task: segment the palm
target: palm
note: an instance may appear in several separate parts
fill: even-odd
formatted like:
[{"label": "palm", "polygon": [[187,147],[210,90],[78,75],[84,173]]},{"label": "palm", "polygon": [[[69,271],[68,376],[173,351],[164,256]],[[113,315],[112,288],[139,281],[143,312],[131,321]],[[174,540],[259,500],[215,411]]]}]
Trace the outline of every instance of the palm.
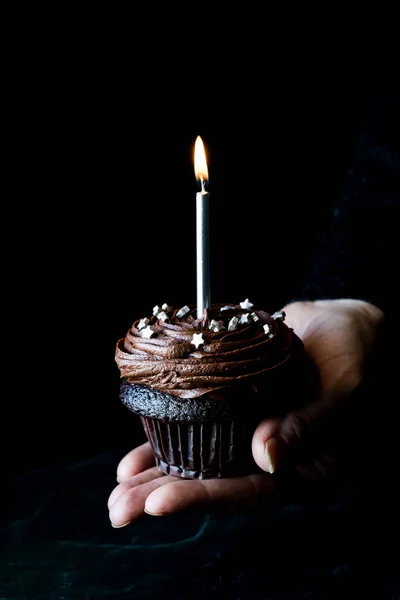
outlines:
[{"label": "palm", "polygon": [[259,498],[271,496],[276,484],[271,476],[265,473],[255,474],[233,479],[185,480],[175,476],[162,474],[154,464],[153,454],[150,445],[146,443],[130,452],[120,463],[118,473],[121,482],[114,490],[109,498],[110,516],[112,523],[123,524],[143,515],[143,511],[153,514],[161,515],[180,511],[193,509],[207,505],[216,508],[229,508],[233,510],[255,506]]},{"label": "palm", "polygon": [[[174,476],[164,476],[154,465],[153,453],[148,442],[135,449],[123,458],[118,468],[119,484],[109,497],[110,519],[118,527],[146,513],[162,515],[195,508],[217,508],[236,510],[255,507],[260,502],[273,497],[277,487],[277,479],[266,472],[268,468],[265,455],[265,442],[278,436],[282,444],[296,448],[294,441],[302,442],[303,430],[307,429],[311,422],[320,423],[343,402],[362,380],[366,357],[374,342],[376,327],[382,316],[379,309],[358,301],[337,300],[339,301],[297,302],[285,307],[286,321],[304,342],[306,351],[316,366],[320,381],[320,392],[317,400],[313,399],[305,409],[293,413],[282,419],[265,420],[259,425],[254,434],[252,446],[254,460],[261,469],[259,473],[236,478],[201,480],[184,480]],[[296,473],[308,479],[317,481],[329,473],[333,464],[331,456],[323,445],[313,448],[313,455],[305,460],[302,454],[295,455],[294,466]]]}]

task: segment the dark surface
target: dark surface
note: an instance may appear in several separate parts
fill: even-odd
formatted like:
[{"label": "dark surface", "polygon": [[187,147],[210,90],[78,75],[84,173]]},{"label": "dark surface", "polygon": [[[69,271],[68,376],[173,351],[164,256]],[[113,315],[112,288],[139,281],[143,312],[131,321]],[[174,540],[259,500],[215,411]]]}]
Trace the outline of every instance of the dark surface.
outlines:
[{"label": "dark surface", "polygon": [[399,532],[397,515],[400,500],[396,479],[400,464],[391,458],[400,450],[386,446],[383,462],[381,453],[374,453],[369,443],[365,468],[359,472],[360,477],[328,498],[301,505],[293,504],[280,511],[262,510],[240,515],[183,515],[161,518],[147,516],[123,529],[111,529],[106,508],[107,497],[115,484],[116,467],[124,448],[63,466],[34,470],[15,478],[3,493],[6,501],[1,524],[0,597],[7,600],[90,599],[116,600],[169,598],[175,600],[218,598],[234,600],[242,598],[270,600],[327,599],[362,599],[397,600],[400,596],[400,581],[397,550]]}]

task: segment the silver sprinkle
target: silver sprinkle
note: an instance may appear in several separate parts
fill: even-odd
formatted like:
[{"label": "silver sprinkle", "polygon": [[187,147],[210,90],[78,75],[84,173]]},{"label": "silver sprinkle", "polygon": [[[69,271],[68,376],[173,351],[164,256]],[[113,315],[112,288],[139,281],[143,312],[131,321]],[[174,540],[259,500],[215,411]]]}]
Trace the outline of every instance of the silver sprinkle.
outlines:
[{"label": "silver sprinkle", "polygon": [[224,329],[225,329],[224,325],[222,320],[219,321],[212,319],[210,325],[210,329],[216,332],[220,331]]},{"label": "silver sprinkle", "polygon": [[272,316],[272,318],[277,319],[281,319],[283,321],[285,319],[286,313],[283,311],[276,311]]},{"label": "silver sprinkle", "polygon": [[190,313],[190,308],[186,305],[180,309],[177,313],[176,315],[178,319],[180,319],[184,317],[189,311]]}]

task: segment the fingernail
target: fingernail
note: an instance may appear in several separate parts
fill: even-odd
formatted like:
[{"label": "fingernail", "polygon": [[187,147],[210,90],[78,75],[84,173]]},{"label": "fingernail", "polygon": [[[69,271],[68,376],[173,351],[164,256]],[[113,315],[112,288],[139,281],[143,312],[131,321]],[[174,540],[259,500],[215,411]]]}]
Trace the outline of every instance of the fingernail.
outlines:
[{"label": "fingernail", "polygon": [[130,520],[124,523],[125,524],[117,525],[113,523],[111,523],[112,527],[117,529],[122,528],[130,524],[131,522],[132,524],[132,520]]},{"label": "fingernail", "polygon": [[161,512],[155,513],[151,512],[145,508],[144,507],[144,512],[151,516],[161,517],[168,513],[165,513]]},{"label": "fingernail", "polygon": [[275,473],[276,467],[276,459],[273,455],[272,446],[273,448],[273,442],[274,441],[270,440],[265,444],[265,456],[267,464],[267,469],[265,470],[271,474]]},{"label": "fingernail", "polygon": [[119,484],[121,483],[121,482],[118,476],[117,475],[116,479]]}]

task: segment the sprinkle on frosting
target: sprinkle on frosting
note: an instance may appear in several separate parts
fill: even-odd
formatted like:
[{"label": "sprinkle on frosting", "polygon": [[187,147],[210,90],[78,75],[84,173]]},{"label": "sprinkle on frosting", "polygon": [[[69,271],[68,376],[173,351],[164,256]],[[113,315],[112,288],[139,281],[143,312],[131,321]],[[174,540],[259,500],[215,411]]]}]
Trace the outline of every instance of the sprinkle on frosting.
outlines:
[{"label": "sprinkle on frosting", "polygon": [[249,324],[253,321],[251,316],[249,313],[245,313],[241,315],[240,319],[239,324]]},{"label": "sprinkle on frosting", "polygon": [[283,311],[276,311],[272,316],[272,318],[277,319],[281,319],[283,321],[285,319],[286,313]]},{"label": "sprinkle on frosting", "polygon": [[144,328],[141,332],[142,337],[149,339],[155,335],[155,333],[153,329],[148,325],[148,326]]},{"label": "sprinkle on frosting", "polygon": [[194,334],[192,338],[191,342],[197,349],[202,345],[206,342],[205,341],[203,338],[203,334],[201,333],[199,334]]},{"label": "sprinkle on frosting", "polygon": [[253,308],[254,306],[255,305],[251,303],[247,297],[245,300],[246,301],[240,302],[240,305],[243,310],[244,309],[249,310]]},{"label": "sprinkle on frosting", "polygon": [[224,322],[221,320],[216,320],[212,319],[210,325],[210,329],[215,332],[221,331],[221,330],[225,329]]},{"label": "sprinkle on frosting", "polygon": [[141,318],[139,322],[137,328],[139,331],[143,329],[148,326],[150,322],[148,318]]},{"label": "sprinkle on frosting", "polygon": [[228,324],[228,330],[235,330],[237,327],[239,320],[239,318],[235,316],[233,317],[232,317]]},{"label": "sprinkle on frosting", "polygon": [[190,313],[190,308],[186,305],[180,309],[176,314],[176,316],[178,319],[182,319],[189,311]]},{"label": "sprinkle on frosting", "polygon": [[[238,381],[252,389],[259,389],[265,376],[290,359],[293,351],[293,331],[283,323],[282,311],[274,316],[259,309],[250,310],[241,308],[238,304],[232,304],[227,311],[223,311],[224,305],[216,304],[206,309],[207,318],[196,318],[196,306],[192,305],[168,311],[168,322],[153,316],[135,322],[124,337],[118,341],[115,356],[122,377],[126,377],[129,382],[147,386],[183,398],[197,398],[211,392],[217,400],[220,390],[236,386]],[[247,317],[245,323],[240,322],[243,315]],[[254,312],[259,320],[254,320]]]},{"label": "sprinkle on frosting", "polygon": [[165,311],[160,311],[156,316],[158,317],[156,318],[165,322],[170,320],[169,319],[169,318]]},{"label": "sprinkle on frosting", "polygon": [[161,308],[158,304],[153,307],[153,316],[155,316],[157,320],[158,319],[164,321],[168,321],[169,319],[167,312],[169,312],[173,310],[174,309],[166,304],[163,304]]}]

